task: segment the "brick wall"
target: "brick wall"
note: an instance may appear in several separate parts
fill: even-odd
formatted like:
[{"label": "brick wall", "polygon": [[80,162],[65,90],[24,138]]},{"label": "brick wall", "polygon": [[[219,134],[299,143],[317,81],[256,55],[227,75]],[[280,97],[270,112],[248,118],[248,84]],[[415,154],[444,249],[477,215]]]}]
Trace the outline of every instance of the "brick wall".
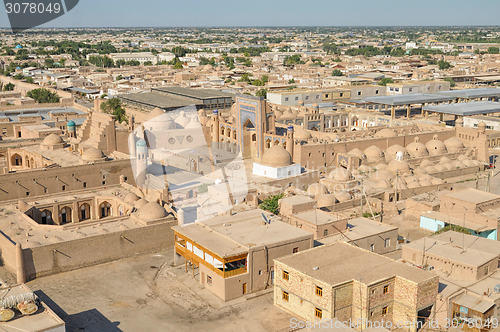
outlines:
[{"label": "brick wall", "polygon": [[166,222],[129,230],[95,236],[54,244],[32,248],[23,249],[23,256],[26,275],[28,279],[59,273],[112,261],[132,256],[136,254],[149,253],[155,251],[173,247],[174,243],[174,234],[171,228],[176,222],[171,220]]}]

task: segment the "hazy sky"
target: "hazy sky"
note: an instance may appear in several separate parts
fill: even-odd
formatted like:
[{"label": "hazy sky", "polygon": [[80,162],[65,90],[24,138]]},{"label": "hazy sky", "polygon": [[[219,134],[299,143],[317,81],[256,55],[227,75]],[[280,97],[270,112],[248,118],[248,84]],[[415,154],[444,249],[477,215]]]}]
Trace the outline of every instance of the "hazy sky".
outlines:
[{"label": "hazy sky", "polygon": [[[44,25],[46,27],[132,27],[213,26],[375,26],[476,25],[500,25],[500,0],[382,0],[315,0],[252,0],[248,1],[194,0],[80,0],[79,4],[71,11],[65,15]],[[9,23],[5,11],[0,10],[0,27],[8,27]]]}]

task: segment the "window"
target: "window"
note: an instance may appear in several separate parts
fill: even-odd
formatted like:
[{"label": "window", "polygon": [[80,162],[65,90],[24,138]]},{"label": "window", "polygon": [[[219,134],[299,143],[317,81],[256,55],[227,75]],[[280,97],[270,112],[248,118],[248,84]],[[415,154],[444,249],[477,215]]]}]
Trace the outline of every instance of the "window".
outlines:
[{"label": "window", "polygon": [[376,89],[375,94],[379,94],[379,90],[377,90]]},{"label": "window", "polygon": [[282,299],[286,301],[289,301],[289,294],[287,292],[283,291],[282,295]]},{"label": "window", "polygon": [[285,271],[283,271],[283,279],[285,280],[289,280],[289,273]]},{"label": "window", "polygon": [[286,96],[285,101],[288,101],[290,99],[287,97]]},{"label": "window", "polygon": [[295,97],[296,102],[298,99],[298,97]]},{"label": "window", "polygon": [[486,266],[485,269],[485,274],[488,274],[489,270],[489,266]]},{"label": "window", "polygon": [[388,307],[384,307],[382,310],[382,315],[386,315],[387,313]]},{"label": "window", "polygon": [[316,95],[316,99],[319,99],[319,95]]},{"label": "window", "polygon": [[29,196],[30,194],[30,192],[28,190],[26,193],[26,196]]},{"label": "window", "polygon": [[86,188],[87,187],[87,183],[85,182],[83,182],[83,188]]},{"label": "window", "polygon": [[375,294],[375,289],[372,289],[371,292],[372,295]]},{"label": "window", "polygon": [[343,93],[340,93],[340,97],[343,97]]},{"label": "window", "polygon": [[362,94],[361,91],[358,91],[358,96],[360,96]]},{"label": "window", "polygon": [[262,275],[262,270],[259,270],[259,275]]},{"label": "window", "polygon": [[385,245],[384,243],[385,247],[389,247],[390,245],[390,238],[386,238],[385,241]]},{"label": "window", "polygon": [[324,236],[328,236],[328,229],[325,229],[324,232]]},{"label": "window", "polygon": [[102,185],[106,185],[106,181],[102,181]]},{"label": "window", "polygon": [[298,247],[294,247],[296,248],[293,248],[293,253],[298,253],[299,252],[299,248]]},{"label": "window", "polygon": [[321,296],[322,296],[322,288],[318,286],[316,286],[316,295]]},{"label": "window", "polygon": [[383,292],[384,294],[388,293],[389,289],[389,287],[387,284],[385,287],[384,285]]},{"label": "window", "polygon": [[370,247],[370,251],[373,252],[374,252],[375,247],[374,244],[371,244]]},{"label": "window", "polygon": [[207,284],[211,286],[212,284],[212,277],[207,275]]},{"label": "window", "polygon": [[66,190],[66,186],[64,184],[62,187],[62,191],[65,191]]},{"label": "window", "polygon": [[322,316],[322,310],[318,308],[315,308],[315,316],[316,318],[320,318],[321,320]]},{"label": "window", "polygon": [[307,97],[304,99],[308,100],[309,98],[309,96],[305,96]]}]

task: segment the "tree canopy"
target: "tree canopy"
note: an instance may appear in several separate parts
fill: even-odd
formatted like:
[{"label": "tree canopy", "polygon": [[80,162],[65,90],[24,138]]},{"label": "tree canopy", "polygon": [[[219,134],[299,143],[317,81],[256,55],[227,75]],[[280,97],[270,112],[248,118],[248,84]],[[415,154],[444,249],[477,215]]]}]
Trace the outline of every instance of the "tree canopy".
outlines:
[{"label": "tree canopy", "polygon": [[59,103],[60,99],[56,92],[51,92],[50,90],[43,88],[38,88],[40,89],[36,89],[28,91],[26,95],[31,98],[33,99],[38,103]]},{"label": "tree canopy", "polygon": [[100,107],[101,109],[104,113],[111,114],[116,116],[116,120],[120,123],[124,121],[128,123],[128,118],[119,98],[111,98],[106,101],[107,102],[102,103]]},{"label": "tree canopy", "polygon": [[263,210],[265,210],[270,212],[274,214],[279,214],[279,200],[284,197],[284,193],[281,193],[277,195],[270,195],[269,197],[262,201],[262,203],[258,206]]}]

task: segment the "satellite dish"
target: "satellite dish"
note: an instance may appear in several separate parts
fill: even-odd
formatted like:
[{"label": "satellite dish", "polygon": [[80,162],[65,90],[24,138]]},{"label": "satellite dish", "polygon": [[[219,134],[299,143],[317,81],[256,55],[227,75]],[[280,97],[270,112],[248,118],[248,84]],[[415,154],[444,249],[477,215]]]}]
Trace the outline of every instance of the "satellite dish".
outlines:
[{"label": "satellite dish", "polygon": [[262,217],[264,221],[266,224],[270,224],[270,222],[267,218],[264,213],[262,213]]},{"label": "satellite dish", "polygon": [[217,179],[215,182],[216,185],[218,185],[222,183],[222,180],[221,179]]}]

